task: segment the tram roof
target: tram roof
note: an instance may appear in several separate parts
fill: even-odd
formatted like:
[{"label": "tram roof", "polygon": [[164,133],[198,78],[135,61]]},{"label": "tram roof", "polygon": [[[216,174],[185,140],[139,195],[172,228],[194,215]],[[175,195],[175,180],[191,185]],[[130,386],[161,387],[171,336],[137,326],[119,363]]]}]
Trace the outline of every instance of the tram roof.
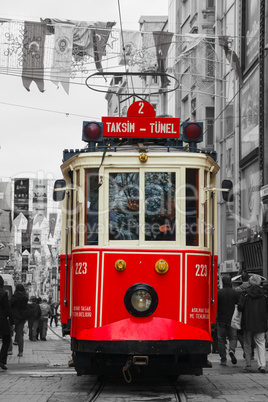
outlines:
[{"label": "tram roof", "polygon": [[111,156],[118,157],[121,159],[126,158],[137,157],[137,155],[146,154],[148,158],[153,157],[154,161],[158,158],[162,158],[164,164],[170,157],[174,162],[174,158],[181,158],[183,164],[187,163],[186,159],[190,159],[196,165],[198,165],[199,161],[209,158],[211,161],[211,165],[217,166],[217,171],[219,168],[217,162],[217,155],[215,151],[203,149],[202,150],[196,149],[195,152],[191,152],[185,147],[177,146],[157,146],[147,145],[139,143],[135,145],[129,145],[105,147],[99,146],[93,151],[87,148],[81,149],[72,149],[63,151],[63,163],[62,168],[67,168],[68,165],[73,164],[76,158],[80,159],[79,164],[84,164],[86,159],[90,158],[92,162],[95,161],[101,161],[105,164],[106,158]]}]

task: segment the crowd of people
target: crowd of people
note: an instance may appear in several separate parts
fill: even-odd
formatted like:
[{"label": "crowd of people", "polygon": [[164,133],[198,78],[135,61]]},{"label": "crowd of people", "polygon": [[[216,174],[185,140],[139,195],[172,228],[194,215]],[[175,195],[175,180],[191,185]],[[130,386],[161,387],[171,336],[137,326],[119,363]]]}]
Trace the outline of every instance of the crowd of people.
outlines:
[{"label": "crowd of people", "polygon": [[[231,277],[227,275],[222,277],[223,288],[218,291],[217,320],[217,351],[220,356],[220,363],[223,367],[227,365],[227,345],[232,364],[237,364],[237,360],[235,354],[235,350],[237,346],[237,341],[239,341],[243,350],[243,354],[246,364],[243,370],[245,372],[252,372],[252,367],[251,363],[254,358],[254,350],[256,350],[256,356],[258,372],[262,373],[266,373],[266,353],[267,333],[268,329],[267,325],[268,303],[268,289],[267,285],[261,286],[261,277],[256,274],[249,276],[247,272],[242,273],[242,285],[232,289],[232,284]],[[233,327],[231,322],[236,306],[241,315],[241,328],[237,329]],[[216,347],[214,342],[214,349]]]},{"label": "crowd of people", "polygon": [[[220,365],[227,366],[227,347],[232,364],[237,364],[235,353],[238,340],[243,348],[243,355],[246,363],[243,372],[252,372],[251,362],[254,356],[255,349],[259,373],[266,373],[266,349],[268,328],[267,324],[268,312],[268,285],[261,286],[261,277],[255,274],[249,277],[245,271],[242,275],[242,285],[235,288],[232,287],[231,277],[227,274],[222,277],[223,286],[218,293],[216,337],[212,351],[219,353],[220,357]],[[2,346],[0,352],[0,368],[6,371],[7,355],[13,353],[13,345],[18,345],[18,357],[23,356],[24,339],[25,329],[27,322],[29,340],[34,342],[38,340],[46,341],[49,318],[51,328],[53,323],[57,326],[59,315],[58,311],[59,303],[35,297],[29,299],[23,284],[17,284],[14,294],[8,300],[8,295],[4,288],[4,280],[0,274],[0,336],[2,340]],[[236,305],[241,314],[241,329],[234,328],[231,323]]]},{"label": "crowd of people", "polygon": [[13,295],[8,300],[8,295],[4,288],[4,280],[0,274],[0,336],[2,339],[2,346],[0,352],[0,368],[6,371],[7,356],[13,354],[13,345],[18,345],[18,357],[23,357],[24,341],[24,336],[27,332],[30,341],[38,341],[36,340],[46,341],[49,318],[51,327],[54,322],[57,327],[59,315],[58,311],[59,303],[50,301],[50,304],[46,298],[34,297],[29,298],[27,293],[23,285],[19,283],[17,284]]}]

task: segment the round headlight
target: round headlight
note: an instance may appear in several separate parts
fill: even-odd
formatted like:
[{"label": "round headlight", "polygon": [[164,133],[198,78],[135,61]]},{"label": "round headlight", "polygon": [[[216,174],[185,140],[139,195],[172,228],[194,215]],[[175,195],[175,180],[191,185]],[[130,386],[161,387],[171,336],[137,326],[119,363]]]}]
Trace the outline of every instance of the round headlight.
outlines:
[{"label": "round headlight", "polygon": [[131,303],[134,309],[138,311],[144,311],[148,310],[151,304],[152,300],[151,296],[148,291],[142,290],[138,290],[134,292],[131,297]]},{"label": "round headlight", "polygon": [[127,309],[129,313],[135,316],[140,317],[144,317],[148,316],[154,312],[157,307],[158,303],[158,297],[156,291],[149,285],[141,283],[132,286],[128,289],[125,295],[124,301]]}]

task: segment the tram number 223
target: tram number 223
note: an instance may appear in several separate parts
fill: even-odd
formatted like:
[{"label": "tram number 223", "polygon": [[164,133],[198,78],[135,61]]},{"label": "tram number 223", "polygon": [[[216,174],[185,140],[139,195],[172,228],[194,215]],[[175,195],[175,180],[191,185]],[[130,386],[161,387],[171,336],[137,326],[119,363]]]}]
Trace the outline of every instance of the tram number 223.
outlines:
[{"label": "tram number 223", "polygon": [[75,273],[76,275],[83,274],[87,274],[87,263],[85,262],[79,262],[75,263]]},{"label": "tram number 223", "polygon": [[195,276],[202,277],[207,277],[207,265],[203,264],[199,265],[201,264],[196,264],[195,269],[196,267],[196,272]]}]

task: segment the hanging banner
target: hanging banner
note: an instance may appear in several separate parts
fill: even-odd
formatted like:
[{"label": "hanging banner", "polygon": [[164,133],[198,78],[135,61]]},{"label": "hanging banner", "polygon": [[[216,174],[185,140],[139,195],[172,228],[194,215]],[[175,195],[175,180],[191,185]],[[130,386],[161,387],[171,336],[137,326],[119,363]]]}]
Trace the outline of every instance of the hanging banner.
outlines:
[{"label": "hanging banner", "polygon": [[122,32],[120,49],[123,49],[119,57],[119,64],[121,65],[125,65],[125,63],[131,66],[135,65],[136,63],[137,53],[140,49],[141,45],[140,46],[141,38],[141,33],[139,32],[127,31],[126,32]]},{"label": "hanging banner", "polygon": [[49,234],[51,234],[53,238],[54,236],[55,230],[57,219],[57,213],[50,213],[49,216]]},{"label": "hanging banner", "polygon": [[22,254],[25,250],[28,251],[30,254],[31,249],[30,242],[30,235],[27,230],[22,230],[21,238],[22,248]]},{"label": "hanging banner", "polygon": [[66,24],[55,24],[55,42],[54,47],[53,62],[51,70],[51,74],[50,78],[52,82],[56,85],[61,84],[67,94],[69,94],[69,83],[71,72],[72,57],[73,37],[73,26]]},{"label": "hanging banner", "polygon": [[33,182],[33,216],[38,215],[36,214],[41,213],[45,216],[47,216],[47,180],[38,179],[34,179]]},{"label": "hanging banner", "polygon": [[29,263],[29,256],[27,255],[22,255],[22,272],[24,272],[28,271]]},{"label": "hanging banner", "polygon": [[14,219],[22,212],[27,218],[29,211],[29,179],[15,179],[14,184]]},{"label": "hanging banner", "polygon": [[41,232],[39,231],[33,230],[32,233],[32,247],[36,249],[40,249],[41,247]]},{"label": "hanging banner", "polygon": [[41,92],[44,92],[44,82],[43,78],[44,72],[44,49],[46,26],[44,23],[30,22],[26,21],[24,25],[24,31],[22,53],[23,60],[22,79],[23,84],[26,89],[30,92],[30,86],[33,80],[35,82]]}]

